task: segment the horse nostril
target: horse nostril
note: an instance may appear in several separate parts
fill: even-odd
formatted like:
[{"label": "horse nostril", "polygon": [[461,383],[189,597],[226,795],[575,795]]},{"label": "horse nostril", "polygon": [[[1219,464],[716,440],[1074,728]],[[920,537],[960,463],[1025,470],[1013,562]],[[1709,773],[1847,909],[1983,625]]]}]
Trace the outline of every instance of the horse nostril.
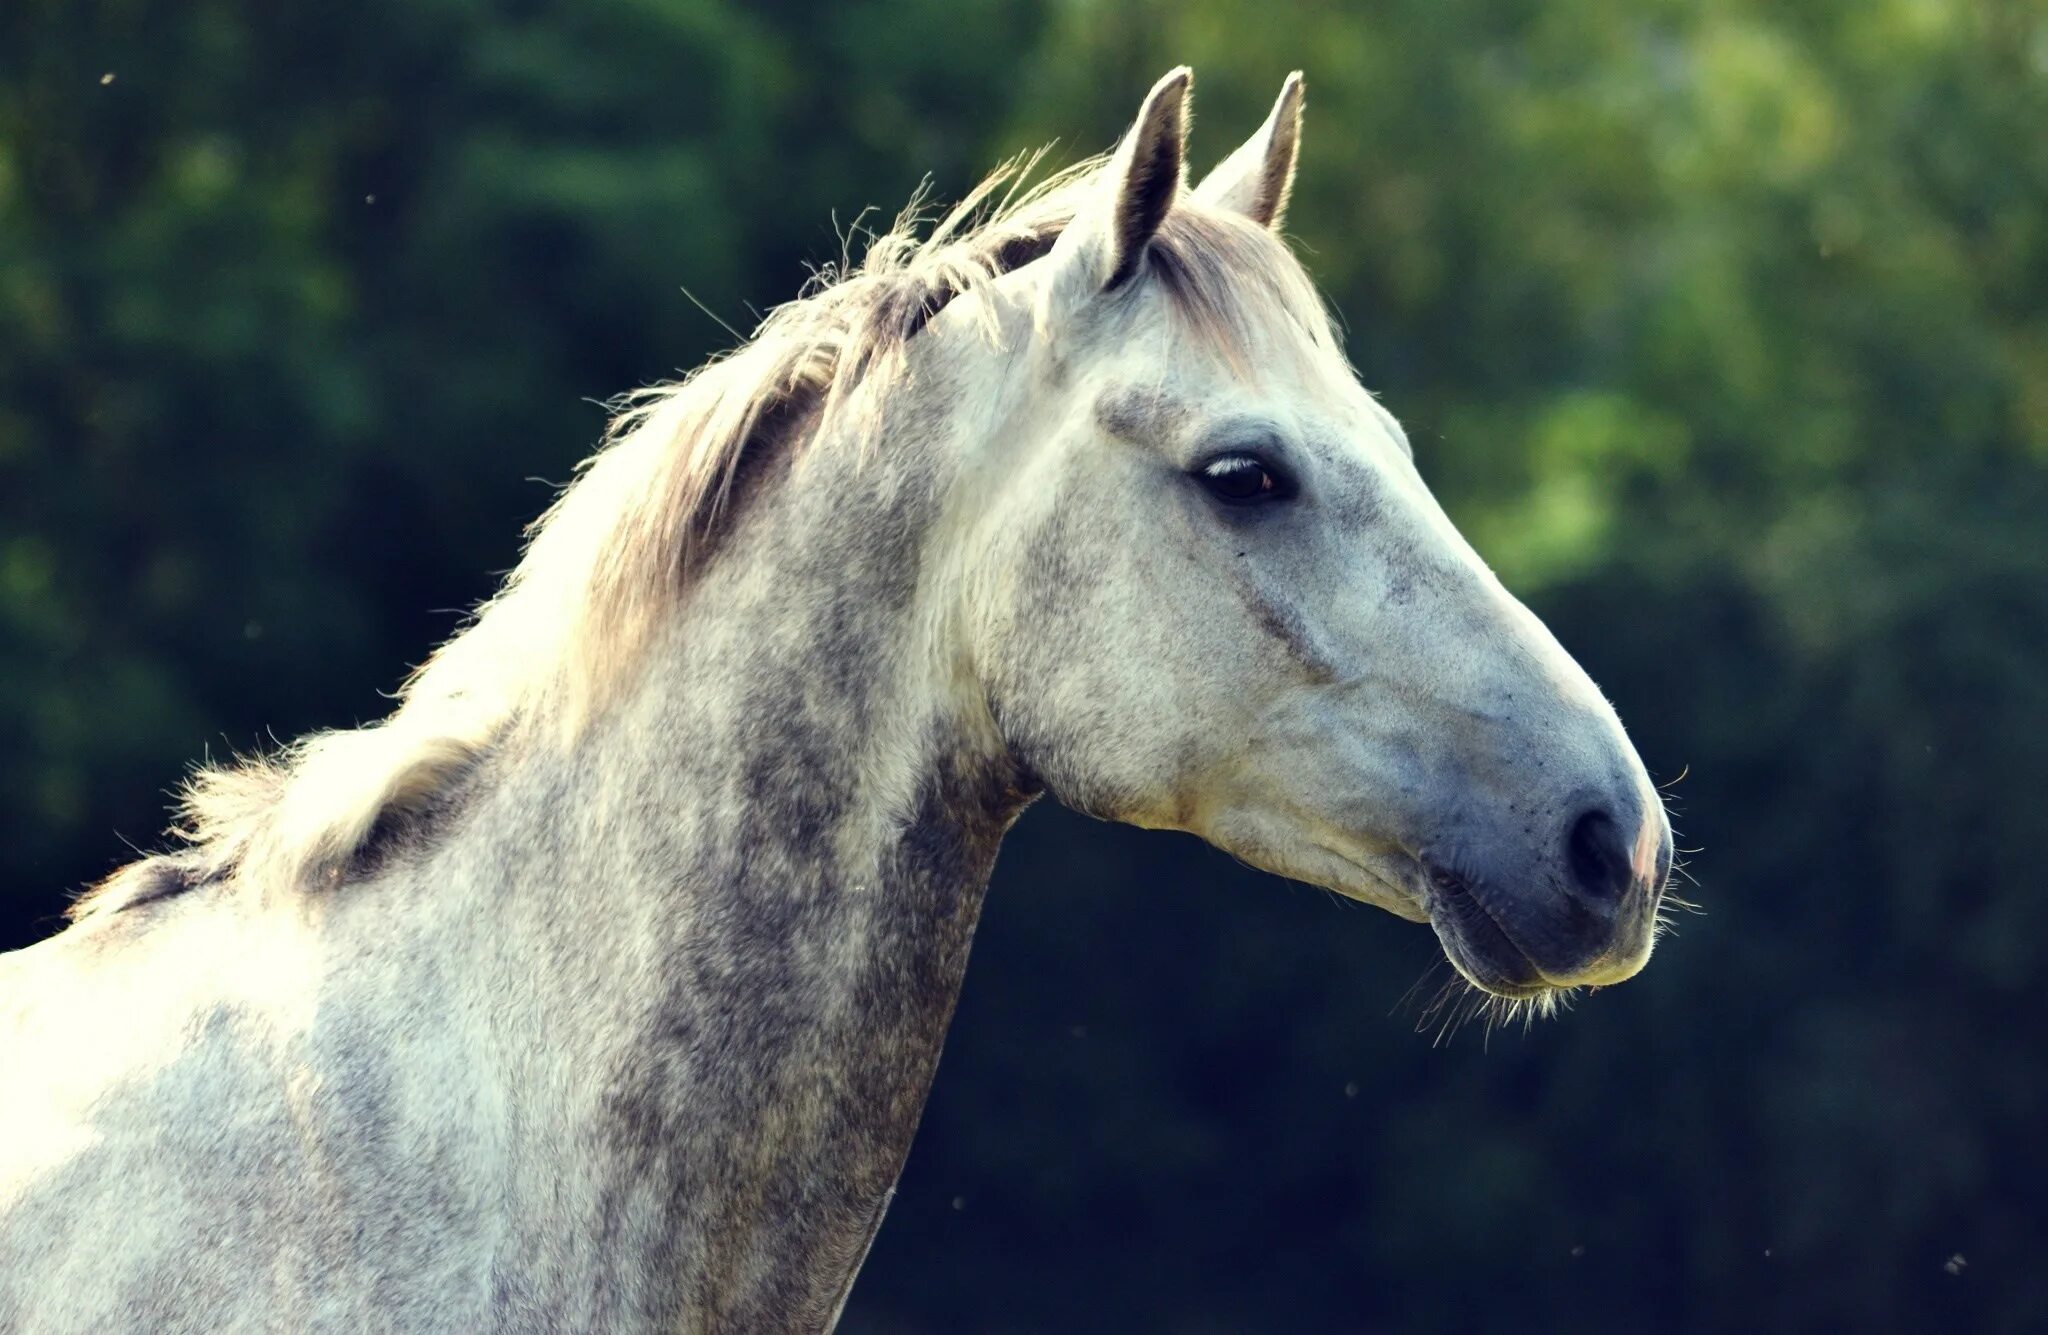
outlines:
[{"label": "horse nostril", "polygon": [[1631,860],[1619,826],[1605,811],[1593,810],[1581,815],[1569,831],[1567,850],[1571,873],[1577,886],[1590,897],[1601,900],[1616,900],[1628,891],[1633,879]]}]

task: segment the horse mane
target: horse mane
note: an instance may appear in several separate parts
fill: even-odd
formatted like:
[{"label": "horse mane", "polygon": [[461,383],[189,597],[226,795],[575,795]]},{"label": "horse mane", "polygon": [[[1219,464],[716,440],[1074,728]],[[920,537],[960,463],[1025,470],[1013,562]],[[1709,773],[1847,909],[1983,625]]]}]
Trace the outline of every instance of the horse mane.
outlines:
[{"label": "horse mane", "polygon": [[[999,167],[926,231],[922,189],[886,232],[871,235],[857,265],[849,254],[817,271],[797,298],[772,310],[743,344],[673,382],[641,389],[619,399],[601,445],[555,502],[530,526],[525,554],[500,589],[400,687],[392,714],[362,727],[314,733],[274,752],[200,766],[181,787],[172,835],[179,848],[123,867],[77,898],[68,914],[75,921],[244,873],[297,885],[342,880],[375,834],[430,808],[514,726],[570,737],[615,691],[653,632],[715,550],[736,480],[752,455],[827,436],[869,441],[888,390],[907,377],[907,345],[941,309],[1051,251],[1107,162],[1095,157],[1029,185],[1040,154],[1027,154]],[[1298,323],[1318,347],[1338,351],[1327,313],[1304,270],[1264,227],[1181,195],[1149,244],[1145,270],[1204,342],[1229,357],[1251,343],[1256,293]],[[984,304],[977,319],[994,336],[996,313]]]}]

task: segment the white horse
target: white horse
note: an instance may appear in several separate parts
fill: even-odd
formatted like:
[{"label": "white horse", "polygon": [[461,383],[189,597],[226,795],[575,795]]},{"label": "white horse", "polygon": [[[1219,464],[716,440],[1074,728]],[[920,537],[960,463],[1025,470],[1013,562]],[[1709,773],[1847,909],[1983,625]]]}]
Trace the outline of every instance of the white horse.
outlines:
[{"label": "white horse", "polygon": [[1646,961],[1670,850],[1661,804],[1602,694],[1458,536],[1419,478],[1404,433],[1349,372],[1312,286],[1277,235],[1295,167],[1302,88],[1290,78],[1268,123],[1195,189],[1183,188],[1189,72],[1164,77],[1115,153],[993,207],[990,182],[920,241],[906,221],[851,271],[773,313],[745,347],[636,403],[544,521],[504,590],[414,678],[391,718],[194,779],[177,850],[133,864],[81,902],[67,931],[0,961],[0,1319],[4,1329],[820,1329],[832,1325],[889,1199],[933,1075],[998,841],[1040,791],[1100,818],[1193,832],[1248,861],[1431,924],[1459,972],[1485,992],[1538,1005],[1564,988],[1623,980]]}]

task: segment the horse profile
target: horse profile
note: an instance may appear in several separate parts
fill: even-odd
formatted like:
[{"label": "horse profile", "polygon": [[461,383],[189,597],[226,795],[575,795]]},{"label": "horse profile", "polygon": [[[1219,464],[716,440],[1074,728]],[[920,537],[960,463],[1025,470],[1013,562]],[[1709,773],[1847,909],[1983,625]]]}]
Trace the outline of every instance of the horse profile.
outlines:
[{"label": "horse profile", "polygon": [[932,1079],[1000,838],[1039,793],[1106,820],[1192,832],[1249,862],[1431,924],[1452,964],[1477,989],[1526,1004],[1630,976],[1647,960],[1671,845],[1661,805],[1611,708],[1577,665],[1465,544],[1419,479],[1405,435],[1347,367],[1317,294],[1277,232],[1293,181],[1303,90],[1294,76],[1260,131],[1192,189],[1184,169],[1190,73],[1162,78],[1115,152],[1025,190],[1002,171],[923,234],[911,219],[765,322],[732,354],[630,402],[592,462],[543,519],[506,587],[414,676],[389,719],[197,775],[172,850],[130,865],[80,901],[63,933],[0,960],[0,1329],[829,1329],[886,1208]]}]

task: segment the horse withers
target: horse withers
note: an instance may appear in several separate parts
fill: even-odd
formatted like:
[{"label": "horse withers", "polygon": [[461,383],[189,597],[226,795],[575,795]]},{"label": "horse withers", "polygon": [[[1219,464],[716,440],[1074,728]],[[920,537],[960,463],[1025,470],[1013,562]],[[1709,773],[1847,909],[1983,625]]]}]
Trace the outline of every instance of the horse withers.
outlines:
[{"label": "horse withers", "polygon": [[540,524],[507,586],[410,681],[390,718],[196,776],[173,850],[129,866],[78,903],[67,930],[0,963],[0,1329],[824,1329],[833,1323],[889,1199],[931,1081],[999,840],[1038,793],[1106,819],[1193,832],[1249,862],[1431,924],[1456,971],[1484,993],[1539,1008],[1568,988],[1623,980],[1647,960],[1671,844],[1644,769],[1602,694],[1461,539],[1422,483],[1403,432],[1350,372],[1312,285],[1279,237],[1298,147],[1303,85],[1290,78],[1266,125],[1195,188],[1183,184],[1189,72],[1156,84],[1117,151],[992,205],[1003,171],[921,236],[908,218],[859,264],[774,312],[742,348],[626,406],[605,446]]}]

